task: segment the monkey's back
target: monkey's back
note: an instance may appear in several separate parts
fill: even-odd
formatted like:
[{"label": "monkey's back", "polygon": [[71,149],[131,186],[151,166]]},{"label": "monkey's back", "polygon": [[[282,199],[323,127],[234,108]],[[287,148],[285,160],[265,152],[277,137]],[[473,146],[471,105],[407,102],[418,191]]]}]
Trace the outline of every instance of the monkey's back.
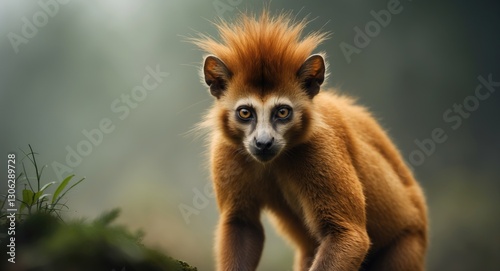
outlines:
[{"label": "monkey's back", "polygon": [[372,249],[376,250],[385,246],[400,235],[410,232],[414,232],[422,235],[427,243],[427,213],[424,195],[419,185],[414,178],[411,172],[403,160],[399,152],[386,133],[371,114],[363,107],[355,104],[353,99],[337,95],[327,91],[323,91],[315,97],[314,102],[315,109],[320,115],[323,122],[331,129],[331,133],[346,133],[342,137],[346,142],[336,142],[335,146],[345,144],[350,154],[352,163],[356,171],[358,179],[362,183],[366,204],[367,228],[372,244]]}]

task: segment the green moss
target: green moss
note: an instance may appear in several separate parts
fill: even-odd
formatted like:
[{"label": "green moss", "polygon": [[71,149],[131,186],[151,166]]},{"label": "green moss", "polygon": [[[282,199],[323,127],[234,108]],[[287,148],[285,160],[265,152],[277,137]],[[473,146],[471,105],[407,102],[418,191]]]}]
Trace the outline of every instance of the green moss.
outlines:
[{"label": "green moss", "polygon": [[[72,270],[77,271],[99,270],[108,271],[135,271],[152,270],[193,271],[197,269],[185,263],[166,256],[160,252],[143,246],[140,242],[140,233],[132,234],[124,227],[111,225],[111,222],[118,216],[118,210],[114,210],[89,223],[85,223],[81,221],[74,221],[66,223],[51,215],[42,213],[29,216],[20,224],[16,228],[16,264],[6,261],[9,256],[6,252],[2,253],[2,270],[39,270],[62,271]],[[3,245],[7,243],[7,235],[0,240]],[[2,232],[7,232],[6,224],[2,223]],[[7,246],[2,246],[4,251]]]}]

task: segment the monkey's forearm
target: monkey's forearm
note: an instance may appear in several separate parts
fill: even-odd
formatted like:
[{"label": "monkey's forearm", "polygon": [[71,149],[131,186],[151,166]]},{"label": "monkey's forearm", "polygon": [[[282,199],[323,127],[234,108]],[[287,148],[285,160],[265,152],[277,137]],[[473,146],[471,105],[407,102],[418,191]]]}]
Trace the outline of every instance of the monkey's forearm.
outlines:
[{"label": "monkey's forearm", "polygon": [[332,235],[328,235],[321,243],[313,263],[309,271],[358,271],[369,248],[369,239],[367,233],[363,231],[349,230],[350,231],[340,234]]},{"label": "monkey's forearm", "polygon": [[234,219],[222,219],[221,223],[219,226],[217,254],[218,266],[217,271],[232,271],[236,270],[243,271],[254,271],[256,268],[260,259],[262,252],[264,240],[264,232],[260,222],[250,222]]}]

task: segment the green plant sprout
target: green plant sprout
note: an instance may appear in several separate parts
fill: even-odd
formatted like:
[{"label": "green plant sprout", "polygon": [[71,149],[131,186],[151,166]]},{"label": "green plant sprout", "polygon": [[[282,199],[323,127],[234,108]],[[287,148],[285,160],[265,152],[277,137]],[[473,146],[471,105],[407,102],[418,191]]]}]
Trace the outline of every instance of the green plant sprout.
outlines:
[{"label": "green plant sprout", "polygon": [[[67,205],[61,201],[67,193],[77,185],[81,183],[86,178],[82,178],[66,189],[66,188],[75,176],[74,174],[68,176],[58,185],[53,194],[46,193],[47,189],[53,185],[58,184],[55,181],[49,182],[42,186],[42,176],[45,166],[40,169],[39,168],[36,158],[37,153],[34,152],[30,144],[28,153],[22,150],[24,156],[21,160],[21,172],[16,179],[16,183],[26,181],[25,186],[21,194],[21,199],[15,199],[21,203],[18,213],[18,217],[21,221],[25,216],[37,213],[43,213],[55,215],[57,217],[62,220],[60,213],[63,208],[69,209]],[[24,162],[25,159],[28,159],[34,168],[35,174],[34,180],[29,178],[27,167]],[[5,194],[2,202],[0,214],[0,219],[4,218],[8,214],[2,213],[7,197]],[[32,181],[36,181],[36,187],[32,186]]]}]

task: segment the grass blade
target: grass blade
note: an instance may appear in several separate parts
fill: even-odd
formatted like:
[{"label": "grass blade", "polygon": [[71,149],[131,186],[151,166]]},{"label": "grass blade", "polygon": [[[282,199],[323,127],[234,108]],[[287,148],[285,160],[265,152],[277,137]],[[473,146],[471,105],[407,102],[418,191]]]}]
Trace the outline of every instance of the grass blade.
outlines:
[{"label": "grass blade", "polygon": [[25,205],[31,206],[33,204],[34,196],[34,192],[28,189],[24,189],[22,192],[23,203],[24,202],[27,204]]},{"label": "grass blade", "polygon": [[[86,178],[83,178],[81,179],[67,189],[62,195],[58,197],[54,197],[53,196],[53,200],[52,198],[53,202],[55,198],[56,198],[55,203],[51,204],[51,210],[50,212],[54,211],[56,206],[58,206],[59,202],[66,194],[67,193],[74,187],[83,181]],[[65,206],[64,203],[63,205]]]},{"label": "grass blade", "polygon": [[69,176],[65,178],[57,188],[55,192],[54,193],[52,200],[52,204],[54,204],[57,200],[59,198],[59,194],[62,192],[69,182],[75,175],[69,175]]}]

